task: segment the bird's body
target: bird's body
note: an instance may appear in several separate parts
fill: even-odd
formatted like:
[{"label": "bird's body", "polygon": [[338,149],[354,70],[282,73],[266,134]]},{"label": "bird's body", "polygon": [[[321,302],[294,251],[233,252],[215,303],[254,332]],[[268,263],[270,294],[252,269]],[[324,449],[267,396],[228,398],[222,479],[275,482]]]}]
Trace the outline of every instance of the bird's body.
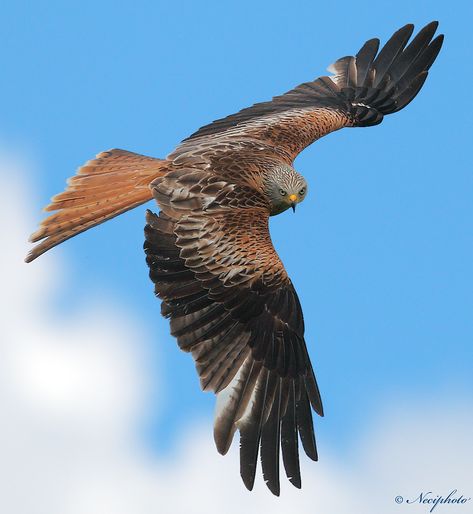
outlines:
[{"label": "bird's body", "polygon": [[26,257],[29,262],[58,243],[154,197],[161,209],[158,215],[148,211],[145,232],[146,258],[157,296],[162,300],[162,314],[170,319],[171,331],[181,348],[193,355],[203,390],[212,390],[218,395],[214,434],[218,451],[226,454],[236,430],[240,432],[241,475],[246,486],[252,489],[259,451],[266,483],[274,494],[279,494],[279,452],[281,447],[285,473],[296,488],[301,486],[298,450],[298,437],[308,457],[317,460],[311,409],[323,416],[321,399],[304,340],[304,322],[298,296],[272,244],[268,226],[269,217],[294,207],[307,196],[307,182],[292,166],[298,153],[317,139],[340,128],[377,125],[385,115],[403,109],[419,91],[442,45],[442,36],[432,39],[438,23],[426,25],[407,46],[414,27],[410,24],[398,30],[378,54],[379,40],[368,40],[356,56],[339,59],[329,69],[334,75],[303,84],[271,101],[258,104],[203,127],[180,144],[164,161],[120,150],[104,152],[81,168],[70,181],[68,189],[54,198],[47,210],[58,211],[44,221],[32,241],[44,240]]}]

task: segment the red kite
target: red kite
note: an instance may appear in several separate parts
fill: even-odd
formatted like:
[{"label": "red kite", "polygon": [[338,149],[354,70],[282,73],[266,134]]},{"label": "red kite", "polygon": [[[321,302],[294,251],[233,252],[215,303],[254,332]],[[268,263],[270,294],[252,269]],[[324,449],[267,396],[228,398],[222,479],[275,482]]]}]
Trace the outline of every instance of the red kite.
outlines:
[{"label": "red kite", "polygon": [[328,68],[332,75],[307,82],[270,101],[256,104],[203,127],[182,142],[164,161],[117,149],[104,152],[85,164],[69,182],[66,191],[54,197],[45,210],[56,212],[44,220],[30,241],[42,241],[28,254],[27,263],[56,245],[77,234],[154,198],[160,207],[159,215],[147,212],[145,252],[156,294],[162,300],[161,313],[170,320],[171,333],[176,337],[180,348],[192,354],[203,389],[218,394],[214,436],[218,452],[227,453],[236,430],[240,433],[241,476],[248,490],[253,488],[257,459],[260,452],[264,478],[270,490],[278,496],[280,449],[286,474],[292,485],[301,488],[298,448],[299,436],[306,454],[317,461],[311,409],[323,416],[322,402],[304,339],[304,324],[301,306],[295,290],[271,242],[268,226],[269,217],[294,207],[307,196],[307,181],[292,168],[295,157],[306,147],[324,135],[344,127],[363,127],[379,124],[385,115],[401,110],[418,94],[443,43],[443,34],[433,39],[438,23],[432,21],[408,43],[415,27],[409,24],[397,31],[378,53],[379,39],[369,39],[355,56],[342,57]]}]

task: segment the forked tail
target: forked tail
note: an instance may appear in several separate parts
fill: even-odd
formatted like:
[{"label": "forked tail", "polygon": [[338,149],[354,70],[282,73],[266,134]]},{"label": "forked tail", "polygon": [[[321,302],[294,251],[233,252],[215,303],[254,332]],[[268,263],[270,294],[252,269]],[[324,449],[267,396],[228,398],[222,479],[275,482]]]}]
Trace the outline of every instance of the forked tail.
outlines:
[{"label": "forked tail", "polygon": [[65,191],[53,197],[50,204],[43,210],[48,211],[58,211],[42,221],[39,228],[30,238],[31,242],[42,241],[32,249],[26,257],[25,262],[30,262],[51,248],[72,237],[152,199],[152,195],[149,185],[155,178],[165,173],[166,161],[145,156],[119,149],[113,149],[97,155],[96,159],[89,161],[77,171],[76,175],[68,180],[68,185]]}]

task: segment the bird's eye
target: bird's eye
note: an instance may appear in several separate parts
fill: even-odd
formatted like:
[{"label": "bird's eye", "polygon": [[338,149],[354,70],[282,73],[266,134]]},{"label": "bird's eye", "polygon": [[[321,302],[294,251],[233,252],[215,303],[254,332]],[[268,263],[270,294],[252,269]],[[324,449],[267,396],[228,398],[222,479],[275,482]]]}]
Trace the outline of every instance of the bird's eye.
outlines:
[{"label": "bird's eye", "polygon": [[303,188],[299,191],[299,195],[302,196],[305,194],[305,188]]},{"label": "bird's eye", "polygon": [[287,192],[285,190],[281,189],[279,190],[281,191],[279,191],[281,195],[282,196],[286,196],[287,194]]}]

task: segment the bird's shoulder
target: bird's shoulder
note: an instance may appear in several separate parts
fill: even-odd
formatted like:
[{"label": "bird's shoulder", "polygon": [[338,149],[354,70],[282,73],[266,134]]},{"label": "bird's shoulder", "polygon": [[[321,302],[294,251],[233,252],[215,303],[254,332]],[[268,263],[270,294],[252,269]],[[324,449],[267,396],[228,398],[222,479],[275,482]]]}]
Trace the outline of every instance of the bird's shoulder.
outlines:
[{"label": "bird's shoulder", "polygon": [[274,151],[272,147],[253,140],[226,141],[221,144],[203,145],[196,148],[188,148],[186,152],[176,152],[168,156],[168,171],[162,176],[156,178],[149,186],[162,209],[168,205],[184,210],[216,212],[220,208],[248,209],[255,208],[270,212],[270,202],[266,192],[266,181],[273,169],[288,164],[287,156]]},{"label": "bird's shoulder", "polygon": [[212,166],[200,165],[187,166],[182,163],[175,165],[164,175],[151,183],[152,193],[163,214],[173,220],[173,232],[178,238],[176,243],[185,254],[198,262],[197,266],[220,276],[228,276],[229,283],[235,284],[250,281],[252,288],[271,288],[283,285],[287,286],[290,282],[285,269],[276,252],[272,243],[269,230],[270,202],[261,185],[261,176],[272,163],[265,158],[257,159],[254,155],[241,153],[238,160],[228,155],[214,160]]}]

